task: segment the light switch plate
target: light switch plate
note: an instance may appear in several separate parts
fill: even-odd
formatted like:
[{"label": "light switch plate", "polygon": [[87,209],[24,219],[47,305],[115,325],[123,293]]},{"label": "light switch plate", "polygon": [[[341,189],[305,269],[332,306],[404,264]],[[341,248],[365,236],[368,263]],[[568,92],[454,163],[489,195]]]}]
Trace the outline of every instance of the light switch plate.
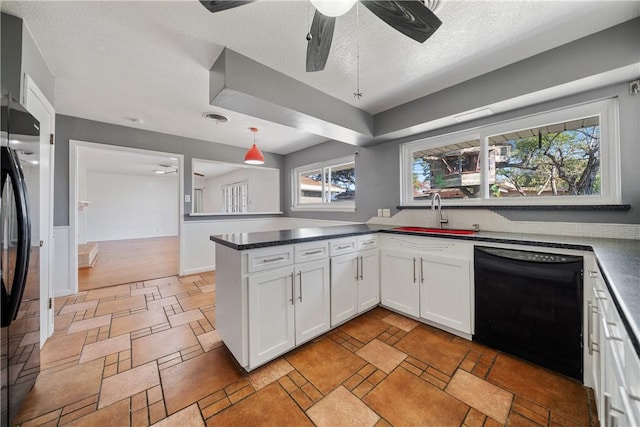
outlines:
[{"label": "light switch plate", "polygon": [[186,203],[190,203],[191,201],[191,196],[189,194],[185,194],[184,198],[185,202]]},{"label": "light switch plate", "polygon": [[381,209],[377,209],[377,215],[378,217],[382,217],[383,216],[382,212],[384,211]]},{"label": "light switch plate", "polygon": [[383,209],[382,216],[385,217],[390,217],[390,209]]}]

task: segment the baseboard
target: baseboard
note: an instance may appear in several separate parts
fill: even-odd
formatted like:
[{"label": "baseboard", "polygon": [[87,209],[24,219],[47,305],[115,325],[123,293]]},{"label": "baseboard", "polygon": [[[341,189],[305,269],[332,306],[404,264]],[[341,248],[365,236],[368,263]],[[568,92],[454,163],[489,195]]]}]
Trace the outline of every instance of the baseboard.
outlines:
[{"label": "baseboard", "polygon": [[184,276],[188,276],[189,275],[212,271],[215,270],[215,263],[214,265],[184,270]]}]

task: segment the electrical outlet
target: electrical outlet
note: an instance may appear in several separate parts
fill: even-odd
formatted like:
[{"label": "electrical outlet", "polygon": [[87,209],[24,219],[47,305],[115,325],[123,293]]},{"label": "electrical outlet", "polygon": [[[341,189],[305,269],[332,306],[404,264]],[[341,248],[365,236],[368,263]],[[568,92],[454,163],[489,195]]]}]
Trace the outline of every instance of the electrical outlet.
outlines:
[{"label": "electrical outlet", "polygon": [[377,209],[377,215],[378,217],[382,217],[383,215],[383,210],[381,209]]},{"label": "electrical outlet", "polygon": [[185,202],[186,203],[190,203],[191,201],[191,196],[189,194],[185,194],[184,198]]},{"label": "electrical outlet", "polygon": [[390,217],[390,209],[383,209],[382,212],[382,216],[385,217]]}]

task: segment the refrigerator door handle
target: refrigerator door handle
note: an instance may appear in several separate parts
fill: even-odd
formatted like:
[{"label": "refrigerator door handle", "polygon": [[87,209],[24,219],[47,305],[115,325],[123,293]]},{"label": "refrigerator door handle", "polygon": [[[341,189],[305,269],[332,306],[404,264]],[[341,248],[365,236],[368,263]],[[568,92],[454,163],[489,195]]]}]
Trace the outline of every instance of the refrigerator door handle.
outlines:
[{"label": "refrigerator door handle", "polygon": [[17,154],[7,147],[2,147],[1,159],[2,163],[2,192],[9,177],[11,183],[15,200],[18,229],[18,240],[15,271],[10,295],[8,293],[3,280],[2,283],[2,297],[3,302],[2,313],[1,326],[6,327],[14,320],[18,312],[25,288],[30,256],[30,234],[31,228],[26,185]]}]

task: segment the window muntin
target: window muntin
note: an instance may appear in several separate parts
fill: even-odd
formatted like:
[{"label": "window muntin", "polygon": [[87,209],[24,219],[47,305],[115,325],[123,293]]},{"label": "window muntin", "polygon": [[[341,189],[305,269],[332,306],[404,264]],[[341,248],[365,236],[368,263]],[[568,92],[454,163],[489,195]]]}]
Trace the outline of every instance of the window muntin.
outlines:
[{"label": "window muntin", "polygon": [[292,209],[346,210],[351,211],[355,210],[355,193],[356,189],[355,178],[355,156],[347,157],[300,167],[293,170],[292,194],[293,198]]},{"label": "window muntin", "polygon": [[[401,145],[401,205],[422,205],[431,203],[427,193],[439,192],[444,200],[448,187],[423,189],[422,194],[416,194],[416,160],[423,152],[436,153],[439,148],[444,150],[475,140],[480,141],[479,158],[481,183],[479,192],[472,197],[466,194],[460,197],[448,197],[447,204],[452,205],[510,204],[525,205],[537,205],[614,204],[620,202],[620,166],[617,99],[609,99],[555,110],[463,131],[430,138]],[[551,177],[552,169],[547,162],[554,163],[556,177]],[[517,168],[523,171],[517,178],[514,174]],[[509,179],[520,179],[515,185]],[[534,165],[527,170],[523,167]]]},{"label": "window muntin", "polygon": [[223,213],[244,213],[248,212],[248,182],[240,182],[222,186],[223,208]]}]

